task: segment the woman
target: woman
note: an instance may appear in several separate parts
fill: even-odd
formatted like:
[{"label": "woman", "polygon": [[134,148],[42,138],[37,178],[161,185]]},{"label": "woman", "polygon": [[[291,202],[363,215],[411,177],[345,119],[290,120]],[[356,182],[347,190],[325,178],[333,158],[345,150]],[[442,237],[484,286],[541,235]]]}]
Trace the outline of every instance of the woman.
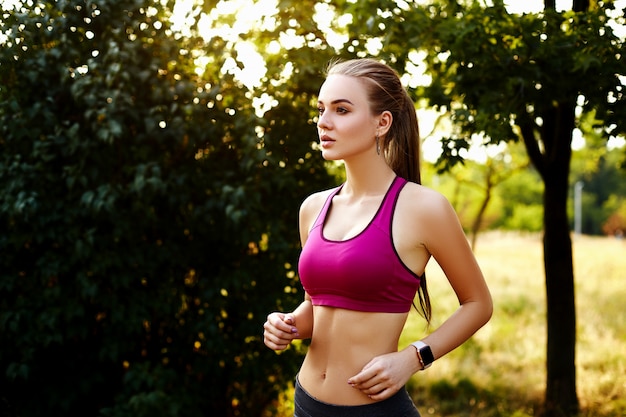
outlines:
[{"label": "woman", "polygon": [[[492,313],[491,295],[454,211],[442,195],[420,185],[418,124],[413,103],[403,87],[396,72],[371,58],[332,63],[319,93],[318,131],[323,159],[344,161],[347,181],[339,187],[311,195],[301,205],[299,217],[302,248],[298,269],[305,294],[303,302],[291,313],[273,312],[264,324],[264,343],[273,350],[283,350],[295,339],[312,339],[296,381],[295,417],[346,416],[420,416],[404,387],[411,376],[460,345],[488,321]],[[422,339],[398,351],[399,338],[417,292],[426,319],[430,321],[430,306],[424,273],[426,265],[432,256],[441,266],[458,298],[460,306],[441,326]]]}]

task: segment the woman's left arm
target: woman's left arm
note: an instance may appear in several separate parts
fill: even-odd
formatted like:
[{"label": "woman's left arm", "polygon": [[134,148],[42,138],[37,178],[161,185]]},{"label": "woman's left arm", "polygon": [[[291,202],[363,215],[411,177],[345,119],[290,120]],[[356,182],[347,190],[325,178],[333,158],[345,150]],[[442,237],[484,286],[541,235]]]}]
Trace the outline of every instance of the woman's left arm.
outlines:
[{"label": "woman's left arm", "polygon": [[431,347],[435,359],[440,358],[462,344],[484,325],[488,322],[491,317],[493,309],[492,298],[482,273],[454,210],[445,197],[436,192],[430,191],[426,209],[422,209],[422,216],[428,217],[420,222],[423,228],[424,246],[439,265],[446,276],[459,301],[459,307],[444,323],[426,337],[422,341]]},{"label": "woman's left arm", "polygon": [[[459,308],[440,326],[422,340],[430,347],[435,359],[442,357],[460,345],[468,339],[490,319],[493,309],[491,296],[482,273],[475,258],[455,212],[445,197],[434,191],[420,187],[408,200],[410,205],[414,205],[407,210],[403,230],[408,230],[415,240],[412,244],[420,254],[426,252],[417,264],[425,264],[431,256],[437,261],[451,285],[459,301]],[[373,358],[358,374],[349,379],[348,383],[377,401],[388,398],[400,389],[414,373],[422,369],[415,347],[409,344],[405,349]]]}]

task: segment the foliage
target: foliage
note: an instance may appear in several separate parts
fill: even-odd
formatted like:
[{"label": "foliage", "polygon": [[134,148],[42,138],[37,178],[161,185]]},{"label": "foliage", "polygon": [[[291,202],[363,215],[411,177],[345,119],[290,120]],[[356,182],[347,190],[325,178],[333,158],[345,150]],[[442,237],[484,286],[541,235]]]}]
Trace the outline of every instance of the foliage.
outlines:
[{"label": "foliage", "polygon": [[603,222],[602,229],[603,233],[610,236],[614,236],[622,239],[626,233],[626,201],[622,199],[615,201],[617,199],[610,199],[606,205],[612,208],[612,213],[604,223]]},{"label": "foliage", "polygon": [[[169,22],[173,1],[71,1],[33,2],[17,10],[1,12],[0,29],[7,36],[0,50],[0,388],[0,415],[204,416],[262,415],[293,378],[302,354],[299,345],[277,356],[263,346],[260,339],[265,315],[274,309],[289,310],[301,300],[295,267],[298,252],[297,205],[309,192],[330,186],[341,171],[317,158],[311,145],[315,141],[313,99],[321,81],[320,72],[331,56],[365,56],[372,41],[380,37],[385,46],[380,54],[403,74],[414,62],[416,49],[429,49],[427,64],[435,79],[431,86],[410,91],[451,112],[459,133],[444,140],[443,166],[451,167],[461,160],[472,131],[484,130],[486,141],[516,140],[521,133],[512,126],[521,120],[540,128],[543,97],[584,99],[583,110],[596,109],[600,138],[624,132],[623,93],[614,76],[624,69],[619,40],[614,39],[601,9],[589,14],[506,15],[500,2],[485,10],[475,5],[467,11],[453,1],[418,8],[402,2],[334,2],[334,10],[353,14],[349,41],[336,52],[312,16],[323,2],[280,0],[277,13],[259,17],[259,27],[237,34],[237,40],[218,35],[205,40],[197,35],[208,25],[235,28],[238,16],[232,13],[208,24],[202,13],[212,13],[219,1],[202,2],[190,11],[191,30],[188,36],[172,31]],[[245,65],[235,44],[245,39],[262,54],[267,72],[253,89],[235,77]],[[582,73],[596,82],[581,84],[575,93],[564,86],[567,76]],[[604,205],[623,212],[623,203],[608,198]],[[544,38],[548,23],[564,29]],[[275,48],[277,40],[289,38],[294,45]]]},{"label": "foliage", "polygon": [[618,148],[609,150],[593,113],[582,118],[580,126],[585,138],[585,148],[573,152],[571,179],[570,183],[574,184],[580,181],[583,186],[582,193],[582,232],[586,234],[608,234],[613,235],[621,230],[626,230],[626,218],[620,212],[620,205],[626,205],[626,171],[622,167],[623,155],[623,150]]},{"label": "foliage", "polygon": [[[585,113],[594,109],[604,136],[623,134],[626,130],[622,122],[625,112],[622,83],[618,77],[624,73],[624,56],[620,53],[622,40],[616,37],[607,22],[606,10],[613,8],[611,3],[584,13],[546,11],[540,14],[510,15],[501,0],[488,7],[477,1],[432,1],[426,6],[402,5],[393,1],[376,2],[377,12],[374,17],[368,12],[372,5],[363,1],[348,8],[354,16],[351,34],[359,34],[350,43],[360,45],[371,37],[379,37],[384,45],[380,55],[403,72],[412,65],[419,65],[415,51],[425,50],[426,69],[433,81],[419,92],[428,98],[430,104],[450,112],[454,125],[459,129],[458,134],[443,140],[442,164],[454,165],[463,159],[458,151],[469,146],[469,139],[472,134],[483,132],[486,144],[518,140],[521,134],[514,128],[527,120],[537,123],[536,128],[547,122],[540,117],[555,103],[581,99],[581,110]],[[593,82],[579,82],[583,77],[593,78]],[[357,27],[368,27],[370,31],[356,31]]]},{"label": "foliage", "polygon": [[[370,2],[357,2],[348,6],[354,17],[351,32],[355,34],[349,43],[356,49],[373,37],[380,39],[383,46],[381,55],[403,72],[411,65],[416,66],[417,50],[425,51],[426,71],[433,81],[421,91],[430,104],[450,113],[457,132],[442,141],[442,155],[439,161],[443,169],[449,169],[463,160],[463,150],[468,148],[472,135],[481,135],[485,144],[522,140],[530,160],[544,183],[543,216],[548,329],[546,393],[543,416],[577,415],[579,407],[576,390],[575,354],[576,336],[576,317],[571,243],[567,213],[572,133],[580,119],[578,115],[594,112],[604,139],[626,133],[626,97],[624,93],[624,70],[623,39],[617,38],[608,22],[608,12],[614,8],[612,3],[573,2],[573,10],[561,13],[555,11],[553,2],[545,2],[546,8],[543,13],[518,15],[508,14],[503,0],[498,0],[489,5],[477,0],[464,1],[442,0],[419,6],[408,2],[378,1],[376,15],[372,15]],[[619,24],[624,24],[624,14],[618,17]],[[367,26],[368,32],[355,30]]]},{"label": "foliage", "polygon": [[[574,173],[575,183],[579,181],[583,184],[582,195],[582,232],[586,234],[613,234],[617,231],[615,227],[606,232],[603,226],[612,218],[615,222],[620,216],[620,206],[626,202],[626,172],[619,168],[620,150],[614,150],[610,152],[604,152],[597,160],[593,170]],[[579,159],[589,160],[589,154],[593,154],[593,149],[583,151],[574,152],[574,164]],[[626,224],[618,221],[617,228],[625,228]]]},{"label": "foliage", "polygon": [[[268,311],[291,308],[302,298],[296,286],[297,206],[306,193],[331,184],[320,158],[312,158],[311,141],[315,141],[310,100],[319,85],[320,53],[315,60],[310,48],[268,57],[267,91],[278,103],[261,119],[255,114],[250,91],[222,68],[238,56],[230,41],[217,37],[206,40],[171,32],[168,20],[171,6],[142,1],[71,1],[43,2],[2,14],[1,27],[7,38],[0,51],[0,229],[0,400],[6,415],[141,416],[259,415],[294,375],[300,353],[293,349],[279,357],[261,345],[262,324]],[[294,84],[275,82],[288,62],[294,63]],[[208,64],[197,69],[198,57]]]},{"label": "foliage", "polygon": [[[626,227],[624,211],[626,191],[626,172],[620,168],[620,162],[623,152],[621,148],[607,149],[605,142],[595,144],[590,140],[586,140],[586,146],[573,151],[570,185],[582,180],[584,185],[582,192],[582,233],[592,235],[606,234],[613,235]],[[501,230],[539,232],[543,230],[542,217],[542,200],[543,186],[540,176],[533,167],[526,164],[527,157],[519,152],[520,144],[509,144],[505,155],[507,163],[499,167],[498,173],[503,178],[495,184],[492,197],[481,224],[480,231]],[[445,172],[437,172],[437,168],[427,161],[423,166],[425,183],[435,188],[448,197],[453,204],[465,229],[469,232],[471,224],[475,222],[480,202],[484,198],[487,169],[487,162],[478,162],[466,159],[462,165],[458,165]],[[571,229],[574,230],[574,194],[570,193],[568,205],[568,215]]]}]

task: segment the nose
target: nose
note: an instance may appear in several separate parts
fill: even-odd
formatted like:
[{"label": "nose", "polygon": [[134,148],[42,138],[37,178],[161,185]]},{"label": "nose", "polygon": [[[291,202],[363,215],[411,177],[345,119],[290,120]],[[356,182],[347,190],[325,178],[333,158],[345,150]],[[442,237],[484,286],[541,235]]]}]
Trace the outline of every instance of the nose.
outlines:
[{"label": "nose", "polygon": [[330,127],[330,122],[326,112],[324,112],[318,116],[318,120],[317,125],[318,129],[324,130],[328,130]]}]

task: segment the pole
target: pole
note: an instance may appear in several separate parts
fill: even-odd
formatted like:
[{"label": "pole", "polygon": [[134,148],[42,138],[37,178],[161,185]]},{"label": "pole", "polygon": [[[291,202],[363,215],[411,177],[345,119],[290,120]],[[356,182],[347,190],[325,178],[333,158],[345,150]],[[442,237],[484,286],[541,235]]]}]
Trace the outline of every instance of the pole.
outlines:
[{"label": "pole", "polygon": [[582,227],[582,190],[584,185],[582,181],[577,181],[575,184],[574,202],[575,208],[575,234],[580,236]]}]

